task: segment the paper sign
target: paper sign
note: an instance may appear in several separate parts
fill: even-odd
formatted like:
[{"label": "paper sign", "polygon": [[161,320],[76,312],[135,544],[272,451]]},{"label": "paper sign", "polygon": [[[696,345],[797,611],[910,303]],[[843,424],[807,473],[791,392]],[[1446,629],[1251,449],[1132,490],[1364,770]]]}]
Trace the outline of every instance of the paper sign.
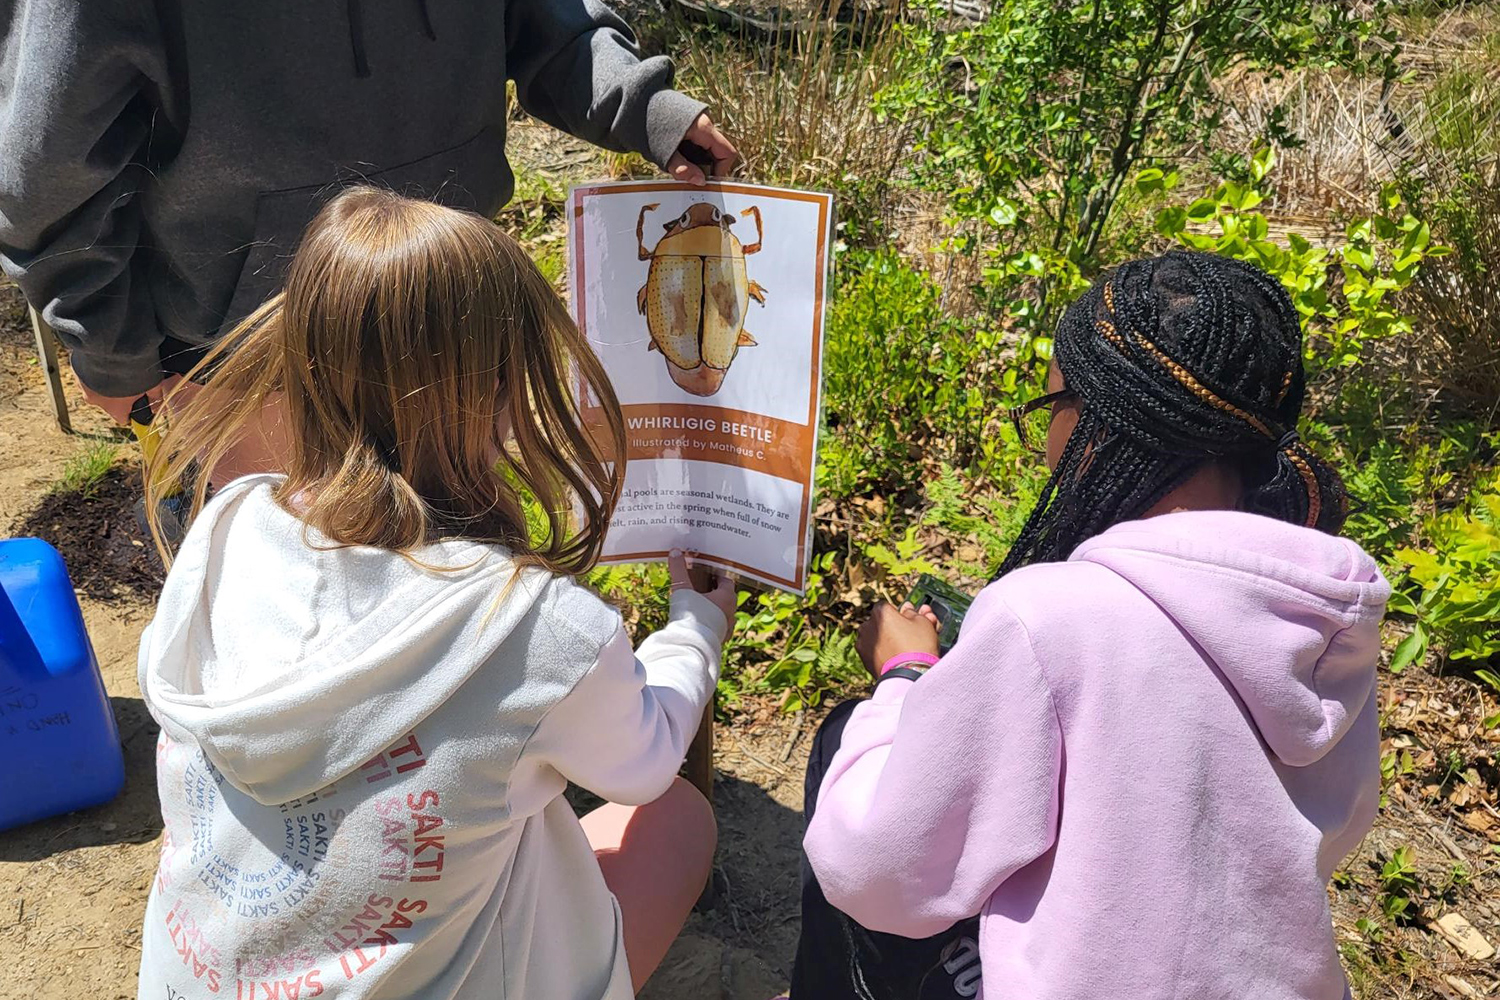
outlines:
[{"label": "paper sign", "polygon": [[[827,194],[724,183],[695,187],[668,182],[585,185],[570,192],[570,282],[573,316],[605,366],[624,413],[628,451],[624,490],[605,541],[603,562],[637,562],[664,559],[672,548],[697,551],[699,561],[794,592],[805,590],[821,384],[821,359],[832,200]],[[584,394],[585,419],[597,424],[602,410]]]}]

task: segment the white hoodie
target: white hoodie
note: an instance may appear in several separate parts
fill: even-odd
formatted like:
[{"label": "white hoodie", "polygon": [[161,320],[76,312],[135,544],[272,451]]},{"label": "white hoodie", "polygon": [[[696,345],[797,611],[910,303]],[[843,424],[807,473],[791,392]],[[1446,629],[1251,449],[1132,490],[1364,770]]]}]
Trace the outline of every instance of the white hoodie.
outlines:
[{"label": "white hoodie", "polygon": [[149,710],[162,726],[157,775],[165,825],[160,866],[146,912],[139,994],[143,1000],[354,998],[613,1000],[632,996],[618,909],[563,791],[568,779],[616,803],[648,803],[668,788],[716,683],[724,618],[704,596],[674,593],[669,623],[633,653],[617,612],[582,586],[537,570],[527,570],[497,605],[515,566],[500,548],[443,541],[418,554],[438,572],[377,548],[330,548],[270,498],[275,477],[244,478],[222,491],[196,520],[167,579],[155,619],[141,639],[140,682]]}]

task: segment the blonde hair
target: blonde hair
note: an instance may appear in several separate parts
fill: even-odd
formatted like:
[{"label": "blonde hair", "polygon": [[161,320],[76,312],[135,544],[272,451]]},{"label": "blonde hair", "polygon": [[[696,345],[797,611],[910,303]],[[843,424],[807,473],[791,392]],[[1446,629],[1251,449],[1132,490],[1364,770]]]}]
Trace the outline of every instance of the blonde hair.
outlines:
[{"label": "blonde hair", "polygon": [[[219,343],[193,372],[211,371],[207,388],[173,414],[148,477],[148,510],[159,550],[169,557],[156,516],[161,489],[200,469],[192,489],[192,514],[202,509],[210,472],[269,401],[278,405],[289,441],[274,499],[336,546],[370,545],[405,554],[445,537],[503,544],[520,561],[563,574],[578,574],[594,566],[624,477],[625,437],[619,406],[601,365],[554,291],[519,244],[483,217],[365,186],[338,195],[311,221],[284,288]],[[603,428],[585,426],[570,365],[602,406]],[[575,502],[582,514],[570,531]]]}]

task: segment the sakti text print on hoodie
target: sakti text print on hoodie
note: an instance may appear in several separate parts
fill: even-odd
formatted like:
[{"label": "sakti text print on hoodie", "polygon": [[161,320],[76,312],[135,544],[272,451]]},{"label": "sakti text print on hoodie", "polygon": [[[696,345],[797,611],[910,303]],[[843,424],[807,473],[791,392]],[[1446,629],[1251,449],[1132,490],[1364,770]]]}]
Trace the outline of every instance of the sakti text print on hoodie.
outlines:
[{"label": "sakti text print on hoodie", "polygon": [[570,580],[529,569],[507,590],[515,565],[495,546],[443,541],[416,554],[431,570],[382,549],[330,546],[272,499],[275,477],[249,477],[223,490],[196,520],[167,579],[157,614],[141,640],[140,679],[148,707],[162,727],[157,772],[164,822],[161,862],[145,916],[139,996],[144,1000],[357,998],[623,1000],[632,996],[618,909],[563,791],[569,779],[614,802],[651,802],[671,784],[716,681],[724,617],[701,594],[674,593],[669,623],[633,652],[616,611]]},{"label": "sakti text print on hoodie", "polygon": [[980,593],[953,649],[919,680],[887,680],[852,714],[823,783],[804,846],[828,900],[870,929],[921,938],[980,914],[981,996],[993,1000],[1245,1000],[1342,1000],[1349,992],[1335,946],[1326,890],[1331,874],[1371,827],[1380,794],[1376,680],[1380,620],[1390,591],[1372,559],[1352,541],[1239,512],[1180,512],[1119,525],[1082,544],[1067,562],[1039,564],[1008,574]]}]

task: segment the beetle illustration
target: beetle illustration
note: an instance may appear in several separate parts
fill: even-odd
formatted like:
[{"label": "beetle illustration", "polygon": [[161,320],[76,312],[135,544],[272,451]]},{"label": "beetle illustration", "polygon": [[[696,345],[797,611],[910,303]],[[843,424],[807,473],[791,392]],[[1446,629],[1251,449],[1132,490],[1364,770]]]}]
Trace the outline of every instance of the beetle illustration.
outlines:
[{"label": "beetle illustration", "polygon": [[760,252],[764,238],[759,207],[747,207],[743,213],[755,219],[757,234],[755,242],[743,246],[731,230],[737,219],[712,205],[700,203],[689,206],[679,217],[663,226],[665,232],[653,250],[645,248],[643,231],[646,214],[659,208],[658,204],[643,205],[637,223],[638,259],[650,261],[646,284],[637,292],[638,311],[646,317],[651,343],[648,349],[662,352],[673,381],[684,390],[700,397],[717,393],[739,348],[758,343],[743,325],[750,298],[764,305],[766,290],[747,276],[745,257]]}]

